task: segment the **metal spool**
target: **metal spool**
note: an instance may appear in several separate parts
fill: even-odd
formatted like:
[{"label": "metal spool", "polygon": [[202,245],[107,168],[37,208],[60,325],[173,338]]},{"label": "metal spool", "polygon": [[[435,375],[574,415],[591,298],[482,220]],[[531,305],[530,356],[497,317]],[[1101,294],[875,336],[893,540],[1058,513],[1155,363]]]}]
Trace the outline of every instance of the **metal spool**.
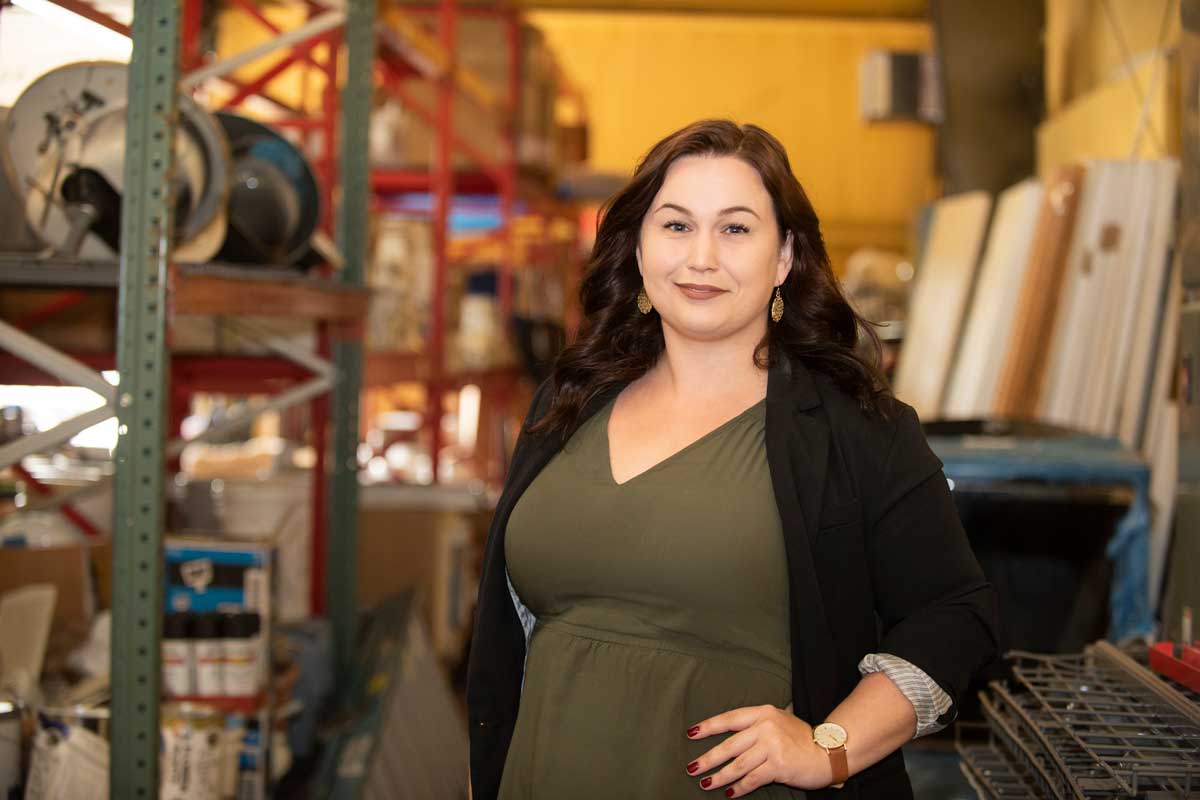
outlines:
[{"label": "metal spool", "polygon": [[[123,188],[124,167],[127,66],[121,63],[97,61],[68,64],[42,75],[23,91],[5,119],[4,167],[10,182],[23,198],[25,219],[39,240],[55,252],[90,259],[112,260],[118,253],[120,222],[120,196]],[[227,139],[215,119],[186,97],[180,97],[174,173],[176,259],[183,261],[210,261],[225,238],[230,177],[230,159]]]},{"label": "metal spool", "polygon": [[225,242],[218,255],[219,260],[237,263],[304,264],[310,260],[311,252],[309,241],[321,219],[320,192],[313,172],[301,152],[281,135],[265,125],[237,114],[221,112],[215,116],[229,140],[234,163],[232,187],[229,205],[229,227]]}]

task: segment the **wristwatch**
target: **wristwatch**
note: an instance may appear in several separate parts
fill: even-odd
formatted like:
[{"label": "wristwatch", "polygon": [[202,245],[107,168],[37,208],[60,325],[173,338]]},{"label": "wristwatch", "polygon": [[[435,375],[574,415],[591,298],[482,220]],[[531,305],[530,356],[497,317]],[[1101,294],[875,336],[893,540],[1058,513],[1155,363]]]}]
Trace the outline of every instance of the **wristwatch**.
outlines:
[{"label": "wristwatch", "polygon": [[813,742],[827,752],[831,761],[833,777],[831,784],[833,788],[842,788],[849,775],[848,763],[846,752],[847,733],[843,727],[835,723],[827,722],[816,727],[813,731]]}]

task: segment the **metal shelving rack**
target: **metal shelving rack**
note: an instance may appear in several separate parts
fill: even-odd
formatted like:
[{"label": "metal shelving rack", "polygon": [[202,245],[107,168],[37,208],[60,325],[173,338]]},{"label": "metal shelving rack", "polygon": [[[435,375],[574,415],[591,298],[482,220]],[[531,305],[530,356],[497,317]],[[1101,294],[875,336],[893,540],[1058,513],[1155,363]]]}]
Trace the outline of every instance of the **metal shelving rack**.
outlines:
[{"label": "metal shelving rack", "polygon": [[[327,482],[327,494],[316,480],[315,506],[329,509],[314,519],[314,529],[333,529],[330,537],[315,535],[314,567],[329,564],[328,581],[314,581],[315,607],[325,606],[333,624],[339,675],[350,668],[355,622],[358,397],[362,374],[361,323],[369,296],[362,285],[366,246],[367,188],[366,140],[375,46],[375,2],[351,0],[334,10],[309,2],[310,17],[322,17],[319,30],[282,33],[279,39],[293,48],[287,64],[322,40],[329,43],[327,99],[334,101],[322,121],[327,155],[317,164],[329,200],[339,177],[341,190],[337,216],[338,248],[315,242],[340,269],[312,279],[281,268],[175,264],[171,256],[171,174],[178,91],[195,85],[202,74],[223,74],[227,66],[202,66],[197,45],[202,0],[135,0],[133,23],[127,27],[78,0],[59,0],[58,5],[132,38],[120,265],[14,257],[0,258],[0,286],[65,289],[58,301],[32,315],[41,320],[99,291],[116,292],[118,313],[116,363],[120,386],[111,388],[95,370],[112,366],[112,356],[77,358],[49,347],[15,327],[2,322],[5,345],[14,355],[0,359],[0,380],[81,384],[97,390],[109,403],[51,430],[0,447],[0,464],[18,464],[23,456],[61,443],[76,432],[115,413],[119,424],[114,469],[112,703],[110,795],[123,798],[154,797],[159,787],[160,636],[163,588],[164,473],[182,443],[168,441],[168,430],[178,430],[181,403],[191,391],[261,391],[264,385],[286,388],[262,409],[309,401],[314,403],[317,452],[324,455],[324,414],[328,414],[332,452],[318,461],[318,472]],[[309,319],[320,326],[320,355],[283,347],[279,358],[169,355],[169,319],[181,313],[214,315],[277,314]],[[248,85],[234,82],[240,98],[264,92],[278,66]],[[338,91],[338,45],[344,41],[348,68]],[[188,386],[181,393],[171,374],[178,369]],[[254,49],[261,55],[279,44]]]},{"label": "metal shelving rack", "polygon": [[1078,800],[1089,798],[1186,798],[1200,791],[1200,705],[1194,695],[1162,679],[1107,642],[1098,642],[1079,655],[1013,654],[1013,685],[993,681],[980,700],[990,735],[987,744],[959,744],[965,774],[985,798],[1047,798]]},{"label": "metal shelving rack", "polygon": [[[512,223],[519,200],[544,217],[564,216],[573,218],[573,209],[564,209],[542,182],[523,174],[518,162],[516,121],[522,88],[521,25],[519,8],[506,0],[486,4],[461,6],[457,0],[420,3],[386,4],[383,13],[390,35],[423,30],[417,17],[432,18],[437,40],[410,41],[405,45],[380,48],[381,88],[432,127],[434,134],[434,158],[430,169],[374,169],[371,173],[372,190],[379,194],[429,191],[433,196],[434,268],[429,348],[427,354],[367,354],[366,385],[418,380],[428,387],[428,404],[424,423],[431,441],[433,478],[436,483],[441,445],[442,392],[468,382],[482,384],[494,399],[493,405],[503,408],[521,370],[503,368],[452,374],[447,368],[445,291],[451,264],[447,251],[451,203],[457,191],[496,196],[499,202],[500,227],[491,238],[507,243],[498,270],[497,302],[501,319],[508,319],[513,307],[514,263],[512,241]],[[456,62],[458,20],[465,15],[497,19],[503,24],[507,63],[507,80],[502,96],[496,97],[477,77]],[[490,114],[503,142],[503,159],[494,160],[456,131],[452,114],[454,96],[459,95]],[[403,80],[416,71],[429,75],[429,69],[415,70],[400,55],[411,47],[421,47],[439,67],[435,104],[432,108],[405,91]],[[457,152],[471,161],[471,170],[455,170],[452,159]]]},{"label": "metal shelving rack", "polygon": [[[455,0],[440,0],[418,6],[381,4],[379,21],[372,0],[302,1],[308,20],[296,30],[282,31],[250,0],[230,1],[270,30],[276,38],[218,64],[208,64],[198,44],[205,0],[135,0],[133,23],[128,27],[81,0],[53,0],[57,5],[132,39],[121,263],[117,264],[0,255],[0,287],[57,288],[59,297],[12,326],[0,321],[0,382],[84,384],[103,394],[108,404],[58,427],[0,447],[0,465],[18,464],[23,456],[59,444],[80,430],[115,414],[120,428],[114,472],[113,706],[111,796],[154,797],[158,786],[158,713],[165,472],[183,445],[167,435],[178,430],[193,392],[275,393],[262,409],[309,402],[316,458],[313,500],[313,611],[332,620],[338,683],[348,685],[354,651],[359,390],[366,372],[380,381],[422,379],[430,386],[430,426],[436,438],[440,429],[440,390],[463,380],[491,381],[498,399],[508,393],[515,371],[447,376],[444,366],[446,247],[450,203],[456,190],[481,190],[498,196],[503,223],[496,238],[506,239],[519,197],[548,216],[563,212],[543,187],[528,187],[517,171],[515,120],[520,86],[519,11],[509,2],[460,8]],[[308,278],[286,268],[174,263],[171,252],[170,175],[177,92],[195,88],[205,76],[218,76],[235,90],[225,108],[257,96],[284,113],[272,125],[294,131],[312,158],[325,199],[323,229],[313,243],[329,263]],[[367,250],[366,223],[372,190],[428,190],[434,194],[435,276],[433,339],[428,357],[364,359],[360,339],[369,295],[362,282]],[[372,87],[377,74],[388,91],[412,73],[437,81],[436,108],[408,106],[434,124],[436,160],[428,171],[369,171],[367,136]],[[319,331],[316,354],[285,347],[274,356],[189,355],[168,352],[174,314],[231,316],[265,313],[312,320]],[[21,331],[74,306],[98,292],[116,294],[118,322],[116,354],[61,353]],[[455,64],[456,21],[461,13],[499,15],[506,23],[510,77],[506,98],[498,100],[479,94],[480,80]],[[491,106],[506,142],[504,163],[491,163],[453,132],[452,102],[457,93]],[[289,104],[272,93],[268,84],[295,63],[325,78],[322,108],[315,114]],[[252,80],[239,79],[229,70],[284,47],[285,55]],[[499,302],[505,318],[512,305],[512,261],[507,257],[500,267]],[[456,149],[473,158],[477,172],[455,173],[450,159]],[[418,14],[433,14],[438,35],[423,34]],[[97,371],[116,366],[120,389],[108,385]],[[70,516],[69,496],[56,503]],[[80,514],[75,523],[91,534]],[[336,227],[336,246],[327,233]]]}]

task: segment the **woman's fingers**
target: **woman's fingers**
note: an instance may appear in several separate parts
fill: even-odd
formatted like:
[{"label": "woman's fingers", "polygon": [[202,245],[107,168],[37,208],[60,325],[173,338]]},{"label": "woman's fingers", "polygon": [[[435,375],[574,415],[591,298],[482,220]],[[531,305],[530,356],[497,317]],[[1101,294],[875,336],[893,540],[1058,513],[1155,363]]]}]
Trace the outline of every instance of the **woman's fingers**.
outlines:
[{"label": "woman's fingers", "polygon": [[753,730],[746,730],[735,734],[711,749],[694,761],[687,765],[686,769],[689,775],[697,775],[714,769],[739,756],[752,747],[756,743],[757,737]]},{"label": "woman's fingers", "polygon": [[725,796],[733,798],[743,796],[775,780],[770,763],[765,762],[747,774],[725,790]]},{"label": "woman's fingers", "polygon": [[[749,777],[752,773],[762,772],[762,767],[767,761],[766,751],[760,747],[751,747],[733,760],[713,775],[700,780],[700,787],[707,790],[715,790],[740,783]],[[726,795],[732,797],[738,792],[735,787],[732,794],[727,790]]]},{"label": "woman's fingers", "polygon": [[733,709],[705,720],[687,730],[687,737],[697,739],[721,733],[744,730],[760,719],[771,713],[780,711],[776,707],[767,705]]}]

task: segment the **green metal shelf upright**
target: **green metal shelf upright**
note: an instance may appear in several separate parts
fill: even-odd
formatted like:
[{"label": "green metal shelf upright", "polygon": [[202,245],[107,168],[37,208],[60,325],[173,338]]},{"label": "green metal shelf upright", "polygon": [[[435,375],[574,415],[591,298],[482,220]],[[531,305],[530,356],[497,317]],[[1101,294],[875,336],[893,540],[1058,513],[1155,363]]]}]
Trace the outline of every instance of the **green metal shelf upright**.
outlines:
[{"label": "green metal shelf upright", "polygon": [[[332,344],[332,357],[339,379],[333,390],[333,430],[328,527],[326,589],[326,610],[333,625],[336,676],[340,686],[348,685],[353,662],[357,591],[357,453],[363,362],[362,339],[337,339]],[[367,238],[369,203],[368,133],[375,60],[375,27],[376,5],[374,0],[350,0],[344,35],[347,52],[347,72],[342,89],[341,128],[339,137],[342,192],[337,224],[338,243],[345,262],[341,273],[342,281],[359,287],[364,284],[364,268],[368,255]]]},{"label": "green metal shelf upright", "polygon": [[133,50],[129,73],[126,149],[118,305],[118,442],[116,448],[113,533],[114,543],[110,795],[115,798],[150,798],[158,795],[160,647],[162,596],[162,538],[164,523],[165,420],[168,371],[166,344],[166,276],[171,254],[173,205],[170,183],[176,117],[179,9],[175,0],[136,0],[132,30]]}]

